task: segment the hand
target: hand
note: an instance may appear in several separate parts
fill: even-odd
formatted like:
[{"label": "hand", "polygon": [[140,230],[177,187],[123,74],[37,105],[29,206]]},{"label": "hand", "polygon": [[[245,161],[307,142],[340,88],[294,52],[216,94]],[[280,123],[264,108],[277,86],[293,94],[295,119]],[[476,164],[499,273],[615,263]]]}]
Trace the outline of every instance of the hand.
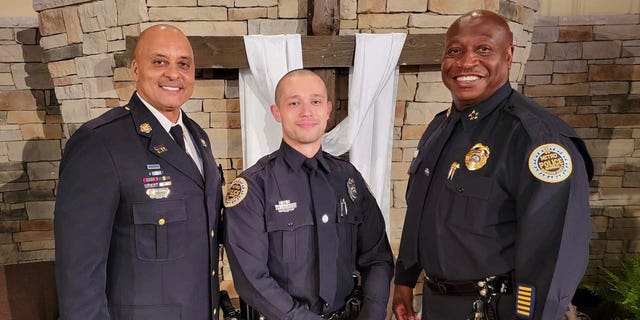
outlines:
[{"label": "hand", "polygon": [[394,287],[394,291],[392,305],[392,309],[397,320],[419,320],[419,318],[417,317],[413,308],[413,288],[407,286],[395,284]]}]

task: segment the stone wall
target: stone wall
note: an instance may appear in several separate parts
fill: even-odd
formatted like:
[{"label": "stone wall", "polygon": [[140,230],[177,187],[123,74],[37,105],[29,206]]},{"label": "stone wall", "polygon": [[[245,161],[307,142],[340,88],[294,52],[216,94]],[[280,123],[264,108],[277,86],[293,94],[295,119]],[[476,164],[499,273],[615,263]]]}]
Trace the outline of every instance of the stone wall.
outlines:
[{"label": "stone wall", "polygon": [[585,141],[596,165],[596,176],[591,186],[591,196],[593,231],[590,266],[586,281],[590,281],[600,266],[616,269],[619,265],[620,259],[624,253],[640,253],[640,14],[627,15],[574,16],[566,17],[540,17],[536,22],[531,53],[525,70],[524,93],[538,101],[574,127]]},{"label": "stone wall", "polygon": [[41,48],[39,44],[38,21],[33,18],[0,18],[0,264],[5,264],[41,260],[50,260],[54,258],[53,250],[54,246],[52,221],[54,202],[54,195],[59,161],[61,157],[62,120],[53,90],[53,84],[46,65],[41,62]]}]

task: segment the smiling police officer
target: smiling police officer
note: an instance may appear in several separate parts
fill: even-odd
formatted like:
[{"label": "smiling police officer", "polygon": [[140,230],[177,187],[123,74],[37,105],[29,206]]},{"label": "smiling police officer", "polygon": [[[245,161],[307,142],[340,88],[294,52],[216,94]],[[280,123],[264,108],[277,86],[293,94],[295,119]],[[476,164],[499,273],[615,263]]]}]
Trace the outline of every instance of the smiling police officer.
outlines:
[{"label": "smiling police officer", "polygon": [[[279,81],[271,111],[276,120],[282,124],[283,139],[279,150],[261,159],[233,182],[225,201],[225,244],[236,288],[242,299],[269,319],[348,319],[385,320],[390,281],[393,271],[393,258],[385,231],[384,221],[376,202],[358,171],[350,163],[321,151],[321,141],[332,106],[323,80],[310,70],[299,69],[289,72]],[[354,289],[352,274],[358,270],[362,277],[362,306],[359,315],[350,313],[345,307],[346,301]]]},{"label": "smiling police officer", "polygon": [[410,177],[407,190],[407,210],[397,263],[393,304],[394,312],[398,320],[415,319],[412,290],[422,270],[426,275],[422,305],[423,317],[430,320],[449,319],[560,319],[567,310],[576,288],[586,268],[591,227],[587,185],[593,173],[593,165],[582,140],[561,120],[511,88],[508,81],[513,54],[512,34],[505,20],[491,11],[476,10],[463,15],[448,28],[442,62],[442,79],[453,96],[453,106],[435,117],[422,136],[409,170]]}]

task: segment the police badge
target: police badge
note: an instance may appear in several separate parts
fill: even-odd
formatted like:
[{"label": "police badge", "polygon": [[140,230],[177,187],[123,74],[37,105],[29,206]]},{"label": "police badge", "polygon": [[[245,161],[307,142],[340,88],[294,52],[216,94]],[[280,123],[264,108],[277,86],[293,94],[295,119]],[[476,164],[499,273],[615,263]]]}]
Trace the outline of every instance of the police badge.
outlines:
[{"label": "police badge", "polygon": [[352,202],[355,202],[357,198],[358,194],[358,192],[356,188],[355,180],[352,178],[348,178],[347,183],[347,190],[350,198]]},{"label": "police badge", "polygon": [[468,170],[472,171],[477,170],[483,167],[486,163],[489,157],[490,153],[489,147],[485,145],[480,143],[476,143],[468,152],[465,157],[465,164]]}]

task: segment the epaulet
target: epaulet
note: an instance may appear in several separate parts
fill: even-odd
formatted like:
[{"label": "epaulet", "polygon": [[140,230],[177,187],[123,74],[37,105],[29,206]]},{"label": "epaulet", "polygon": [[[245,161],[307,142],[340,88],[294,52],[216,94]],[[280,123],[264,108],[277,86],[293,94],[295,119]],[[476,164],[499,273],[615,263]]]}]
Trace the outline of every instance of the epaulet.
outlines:
[{"label": "epaulet", "polygon": [[280,150],[276,150],[270,154],[264,156],[258,160],[255,164],[243,171],[241,175],[245,176],[260,171],[266,167],[268,163],[274,160],[277,156]]},{"label": "epaulet", "polygon": [[113,108],[100,116],[87,122],[84,126],[89,129],[95,129],[104,125],[105,125],[130,114],[128,105],[123,107]]},{"label": "epaulet", "polygon": [[326,157],[337,160],[338,161],[347,162],[345,163],[350,163],[349,161],[339,157],[327,152],[323,151],[323,155]]}]

